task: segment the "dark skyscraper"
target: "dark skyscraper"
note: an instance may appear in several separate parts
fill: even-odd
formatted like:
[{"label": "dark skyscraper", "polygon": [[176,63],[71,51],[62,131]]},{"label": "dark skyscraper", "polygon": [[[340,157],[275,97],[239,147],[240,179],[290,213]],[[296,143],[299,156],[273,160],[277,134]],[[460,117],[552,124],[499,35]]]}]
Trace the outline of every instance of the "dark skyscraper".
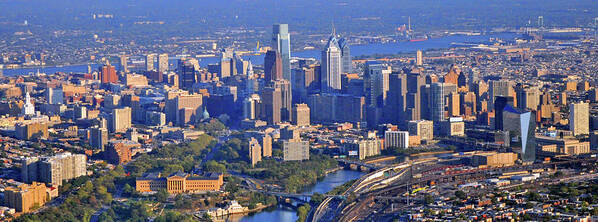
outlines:
[{"label": "dark skyscraper", "polygon": [[339,38],[338,42],[341,52],[341,60],[342,66],[341,73],[351,73],[352,71],[352,61],[349,44],[345,38]]},{"label": "dark skyscraper", "polygon": [[184,88],[191,88],[196,81],[195,69],[192,63],[182,60],[180,61],[179,62],[178,68],[179,80],[179,87]]},{"label": "dark skyscraper", "polygon": [[282,93],[280,89],[273,86],[269,86],[264,88],[261,93],[262,103],[262,108],[263,112],[261,112],[263,121],[264,120],[269,124],[276,124],[281,122],[282,97]]},{"label": "dark skyscraper", "polygon": [[503,130],[503,113],[502,115],[504,108],[508,105],[513,106],[514,101],[513,97],[505,96],[497,96],[496,95],[494,104],[495,114],[495,129],[498,130]]},{"label": "dark skyscraper", "polygon": [[264,68],[265,80],[268,81],[279,80],[283,78],[282,64],[282,60],[280,54],[276,51],[272,50],[268,50],[266,54],[264,60]]}]

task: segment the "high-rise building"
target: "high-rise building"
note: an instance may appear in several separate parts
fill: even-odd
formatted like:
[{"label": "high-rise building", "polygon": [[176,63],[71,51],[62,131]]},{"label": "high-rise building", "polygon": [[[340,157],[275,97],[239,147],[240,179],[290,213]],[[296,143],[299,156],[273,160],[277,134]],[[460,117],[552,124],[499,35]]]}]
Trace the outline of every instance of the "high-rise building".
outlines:
[{"label": "high-rise building", "polygon": [[272,138],[270,135],[266,134],[264,135],[265,136],[259,137],[262,147],[262,156],[265,157],[272,157]]},{"label": "high-rise building", "polygon": [[451,93],[447,89],[449,85],[453,85],[449,83],[436,83],[432,84],[430,88],[430,100],[431,116],[431,120],[437,123],[444,120],[446,116],[445,111],[446,104],[445,103],[445,96]]},{"label": "high-rise building", "polygon": [[42,158],[34,157],[25,158],[22,160],[21,177],[22,181],[28,183],[35,181],[47,183],[57,186],[62,185],[63,180],[68,180],[82,176],[87,174],[86,164],[87,158],[84,154],[73,154],[66,152],[50,157],[40,157]]},{"label": "high-rise building", "polygon": [[508,104],[503,110],[503,131],[509,131],[510,141],[511,147],[521,155],[523,161],[527,162],[531,162],[535,161],[536,155],[536,146],[535,131],[536,127],[535,122],[535,114],[531,112],[515,108]]},{"label": "high-rise building", "polygon": [[106,128],[92,127],[94,128],[90,128],[90,135],[89,142],[92,148],[102,150],[104,150],[105,146],[108,142],[108,132]]},{"label": "high-rise building", "polygon": [[282,121],[281,112],[282,114],[282,92],[280,88],[272,86],[264,88],[261,93],[262,103],[262,108],[260,114],[262,115],[262,119],[271,124],[276,124]]},{"label": "high-rise building", "polygon": [[29,140],[35,137],[36,138],[47,138],[49,137],[48,128],[48,124],[43,122],[35,122],[31,123],[17,123],[15,126],[15,130],[16,138],[23,140]]},{"label": "high-rise building", "polygon": [[128,73],[129,72],[128,67],[128,56],[126,55],[122,55],[119,57],[120,61],[119,59],[120,71],[126,73]]},{"label": "high-rise building", "polygon": [[292,111],[292,122],[294,125],[301,126],[309,126],[310,124],[310,109],[307,104],[295,104]]},{"label": "high-rise building", "polygon": [[569,106],[569,127],[570,131],[572,131],[574,136],[583,135],[589,135],[589,104],[584,102],[578,103],[571,103]]},{"label": "high-rise building", "polygon": [[338,43],[341,51],[341,55],[342,65],[341,73],[352,73],[352,67],[353,67],[352,63],[352,59],[350,49],[348,42],[345,38],[339,38]]},{"label": "high-rise building", "polygon": [[284,121],[289,121],[291,120],[292,98],[292,91],[290,81],[283,79],[283,80],[272,81],[272,86],[278,89],[280,89],[281,95],[281,120]]},{"label": "high-rise building", "polygon": [[168,54],[164,53],[165,54],[159,54],[158,57],[158,69],[159,73],[163,74],[165,72],[169,70],[169,58]]},{"label": "high-rise building", "polygon": [[35,206],[40,207],[50,200],[49,196],[47,193],[47,188],[44,183],[34,182],[31,184],[21,184],[15,187],[8,187],[4,189],[4,202],[6,206],[13,208],[18,212],[30,212]]},{"label": "high-rise building", "polygon": [[252,95],[246,98],[243,102],[243,113],[244,119],[248,119],[253,120],[259,118],[260,114],[260,109],[262,105],[260,96],[257,94],[252,94]]},{"label": "high-rise building", "polygon": [[104,65],[100,67],[100,78],[102,83],[117,83],[118,81],[118,77],[116,73],[115,67],[110,65]]},{"label": "high-rise building", "polygon": [[379,107],[383,107],[389,88],[389,76],[392,72],[390,68],[381,63],[377,61],[369,61],[365,63],[364,76],[364,90],[366,97],[366,103],[371,106]]},{"label": "high-rise building", "polygon": [[[349,150],[349,155],[358,155],[358,159],[362,160],[368,157],[373,156],[380,155],[380,154],[382,143],[379,139],[375,138],[371,138],[369,139],[360,139],[354,140],[344,144],[345,150]],[[353,154],[356,150],[357,154]]]},{"label": "high-rise building", "polygon": [[112,110],[111,121],[111,125],[110,123],[111,128],[111,132],[124,132],[131,127],[131,119],[132,121],[131,108],[129,107],[124,107],[126,108],[114,109]]},{"label": "high-rise building", "polygon": [[421,50],[417,50],[416,59],[416,65],[418,66],[422,66],[423,64],[423,52]]},{"label": "high-rise building", "polygon": [[394,147],[401,148],[405,149],[409,147],[409,132],[405,131],[386,131],[385,133],[384,142],[385,148]]},{"label": "high-rise building", "polygon": [[337,38],[334,33],[329,39],[327,44],[322,52],[321,71],[321,87],[322,92],[337,92],[341,90],[342,57],[341,50]]},{"label": "high-rise building", "polygon": [[132,148],[139,147],[142,145],[138,143],[130,140],[115,140],[117,141],[112,141],[108,144],[106,149],[104,153],[104,158],[109,162],[113,164],[126,164],[132,160]]},{"label": "high-rise building", "polygon": [[327,123],[344,122],[360,123],[365,121],[366,111],[365,98],[362,96],[357,96],[346,94],[329,94],[325,93],[323,94],[316,94],[308,96],[308,105],[310,109],[310,121],[313,122]]},{"label": "high-rise building", "polygon": [[27,92],[25,98],[25,103],[22,108],[22,115],[34,115],[35,113],[35,107],[31,102],[31,98],[29,92]]},{"label": "high-rise building", "polygon": [[268,83],[268,81],[279,80],[283,78],[282,59],[280,55],[277,51],[272,50],[268,50],[266,53],[264,60],[264,73],[265,79]]},{"label": "high-rise building", "polygon": [[434,133],[434,129],[433,122],[428,120],[419,120],[415,121],[409,121],[408,126],[408,130],[410,135],[420,136],[420,140],[424,140],[428,141],[433,139]]},{"label": "high-rise building", "polygon": [[62,89],[56,88],[56,89],[49,87],[48,87],[45,94],[47,104],[63,104],[63,93]]},{"label": "high-rise building", "polygon": [[494,102],[497,96],[506,96],[513,97],[514,101],[514,105],[516,105],[518,101],[515,101],[515,94],[514,87],[513,89],[514,84],[512,81],[506,80],[495,81],[491,80],[490,82],[489,80],[489,95],[490,99],[489,103],[489,107],[494,107]]},{"label": "high-rise building", "polygon": [[309,142],[307,141],[302,141],[299,139],[291,139],[293,140],[288,140],[283,142],[283,157],[284,161],[296,161],[309,160]]},{"label": "high-rise building", "polygon": [[178,64],[177,71],[177,72],[179,76],[179,87],[185,89],[191,89],[196,82],[196,76],[195,69],[194,65],[189,62],[184,60],[180,60]]},{"label": "high-rise building", "polygon": [[290,60],[291,56],[290,41],[290,35],[288,29],[288,24],[275,24],[273,27],[272,48],[276,50],[280,55],[282,60],[282,68],[283,78],[291,82],[291,71]]},{"label": "high-rise building", "polygon": [[251,137],[250,141],[249,142],[249,155],[251,163],[252,167],[253,166],[262,160],[262,149],[259,143],[255,138]]},{"label": "high-rise building", "polygon": [[497,96],[495,99],[494,105],[495,115],[495,130],[503,130],[504,120],[503,121],[503,116],[502,114],[504,109],[507,105],[514,106],[513,97],[505,96]]},{"label": "high-rise building", "polygon": [[147,54],[146,57],[146,71],[156,71],[154,66],[155,62],[156,54],[152,54],[154,53],[150,54]]}]

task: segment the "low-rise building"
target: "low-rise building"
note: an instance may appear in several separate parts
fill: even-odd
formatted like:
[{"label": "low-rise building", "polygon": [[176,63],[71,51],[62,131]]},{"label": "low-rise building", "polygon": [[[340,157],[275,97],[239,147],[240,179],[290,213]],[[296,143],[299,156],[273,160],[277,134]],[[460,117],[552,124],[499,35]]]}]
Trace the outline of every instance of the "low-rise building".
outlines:
[{"label": "low-rise building", "polygon": [[148,173],[143,176],[136,179],[136,190],[143,193],[152,192],[156,192],[164,188],[169,193],[173,194],[182,193],[193,193],[207,191],[215,191],[219,190],[223,184],[223,175],[218,173],[210,173],[204,176],[194,175],[181,172],[177,172],[167,177],[162,177],[160,173]]}]

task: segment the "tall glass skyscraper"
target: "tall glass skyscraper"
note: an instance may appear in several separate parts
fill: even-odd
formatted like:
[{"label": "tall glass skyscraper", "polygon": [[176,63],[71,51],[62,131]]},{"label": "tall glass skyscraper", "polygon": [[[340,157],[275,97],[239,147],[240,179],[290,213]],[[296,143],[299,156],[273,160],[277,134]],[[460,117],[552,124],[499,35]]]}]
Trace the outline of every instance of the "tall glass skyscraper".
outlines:
[{"label": "tall glass skyscraper", "polygon": [[327,44],[322,52],[321,73],[321,88],[323,92],[335,92],[341,90],[341,74],[342,70],[341,51],[336,36],[332,35],[329,39]]},{"label": "tall glass skyscraper", "polygon": [[290,60],[291,56],[290,47],[290,35],[288,31],[288,24],[275,24],[273,27],[272,48],[276,50],[280,55],[282,59],[282,66],[283,78],[291,82],[291,71]]},{"label": "tall glass skyscraper", "polygon": [[529,111],[515,108],[508,104],[504,108],[502,113],[503,119],[503,129],[510,132],[509,133],[511,147],[521,155],[521,159],[525,162],[531,162],[535,161],[536,155],[536,148],[535,131],[536,127],[535,122],[535,114]]}]

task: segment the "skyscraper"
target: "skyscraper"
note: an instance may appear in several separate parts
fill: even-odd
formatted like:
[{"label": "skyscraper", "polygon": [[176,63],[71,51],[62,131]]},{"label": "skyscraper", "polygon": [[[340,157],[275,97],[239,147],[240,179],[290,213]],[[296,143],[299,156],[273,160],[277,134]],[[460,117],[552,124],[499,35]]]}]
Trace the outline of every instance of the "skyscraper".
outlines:
[{"label": "skyscraper", "polygon": [[283,78],[287,80],[291,81],[291,73],[290,60],[291,56],[290,41],[290,35],[288,31],[288,24],[275,24],[273,27],[272,48],[276,50],[280,55],[282,60],[282,68]]},{"label": "skyscraper", "polygon": [[423,64],[423,52],[421,50],[417,50],[416,59],[416,65],[418,66],[422,66]]},{"label": "skyscraper", "polygon": [[243,102],[243,109],[244,119],[250,119],[252,120],[258,118],[260,113],[261,99],[259,95],[257,94],[252,94],[252,95],[246,98]]},{"label": "skyscraper", "polygon": [[341,55],[342,65],[341,73],[351,73],[352,71],[352,59],[350,49],[348,42],[345,38],[340,38],[338,41],[339,46],[341,51]]},{"label": "skyscraper", "polygon": [[100,72],[101,82],[104,83],[117,83],[118,81],[118,77],[116,73],[115,67],[108,64],[100,67]]},{"label": "skyscraper", "polygon": [[507,105],[514,106],[513,97],[505,96],[497,96],[495,99],[494,107],[495,113],[495,130],[503,130],[503,122],[504,122],[502,113],[504,109]]},{"label": "skyscraper", "polygon": [[581,103],[573,103],[569,105],[569,125],[570,131],[572,131],[574,136],[585,135],[589,134],[589,103],[579,102]]},{"label": "skyscraper", "polygon": [[94,149],[104,150],[105,145],[108,143],[108,132],[105,128],[101,128],[95,127],[94,128],[90,128],[90,138],[89,140],[91,147],[96,148]]},{"label": "skyscraper", "polygon": [[164,53],[165,54],[160,54],[158,57],[158,70],[161,74],[169,70],[169,58],[168,54]]},{"label": "skyscraper", "polygon": [[282,97],[281,89],[273,86],[269,86],[264,88],[261,92],[262,104],[263,108],[261,113],[263,121],[264,120],[270,124],[276,124],[281,122]]},{"label": "skyscraper", "polygon": [[186,89],[188,89],[192,88],[194,83],[196,83],[196,78],[195,69],[194,65],[187,61],[181,60],[180,60],[177,68],[179,76],[179,87]]},{"label": "skyscraper", "polygon": [[301,126],[309,126],[310,124],[310,109],[307,104],[295,104],[292,111],[292,122],[294,125]]},{"label": "skyscraper", "polygon": [[432,120],[436,124],[445,119],[445,100],[444,96],[445,96],[447,92],[446,93],[445,87],[446,83],[433,83],[430,88],[431,93],[430,94],[431,121]]},{"label": "skyscraper", "polygon": [[47,88],[45,96],[46,96],[46,102],[49,104],[63,104],[63,93],[62,89],[55,89],[50,87],[48,88]]},{"label": "skyscraper", "polygon": [[272,50],[268,50],[265,56],[264,61],[264,72],[265,80],[267,81],[278,80],[283,78],[282,61],[281,54],[276,51]]},{"label": "skyscraper", "polygon": [[341,90],[341,81],[342,63],[341,50],[338,41],[334,33],[330,37],[327,44],[322,52],[322,58],[321,81],[321,90],[324,92],[335,92]]},{"label": "skyscraper", "polygon": [[252,137],[249,142],[249,155],[251,163],[252,167],[253,166],[262,160],[262,149],[259,143],[256,139]]},{"label": "skyscraper", "polygon": [[131,108],[129,107],[124,107],[126,108],[118,109],[114,109],[112,110],[111,123],[111,131],[114,132],[123,132],[127,130],[127,129],[131,127]]},{"label": "skyscraper", "polygon": [[128,70],[128,56],[126,55],[122,55],[119,57],[120,61],[120,71],[126,73],[130,72]]},{"label": "skyscraper", "polygon": [[536,152],[535,151],[536,147],[535,132],[536,125],[535,124],[535,117],[534,113],[520,109],[515,108],[510,105],[506,105],[502,112],[504,123],[502,130],[509,131],[510,141],[511,146],[516,152],[520,153],[523,161],[528,162],[535,161]]},{"label": "skyscraper", "polygon": [[[154,53],[150,54],[147,54],[146,57],[146,71],[154,71],[155,69],[154,65],[156,54],[152,54]],[[160,74],[162,74],[161,72]]]}]

